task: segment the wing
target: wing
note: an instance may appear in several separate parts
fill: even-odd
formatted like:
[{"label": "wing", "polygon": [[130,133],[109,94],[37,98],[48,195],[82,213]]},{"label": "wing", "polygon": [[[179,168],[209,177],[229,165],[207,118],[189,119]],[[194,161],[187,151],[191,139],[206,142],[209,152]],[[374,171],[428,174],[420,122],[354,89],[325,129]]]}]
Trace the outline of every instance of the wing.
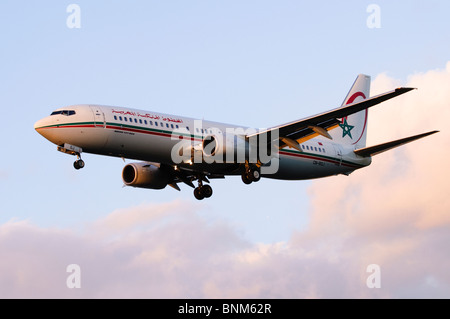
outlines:
[{"label": "wing", "polygon": [[[266,130],[246,136],[249,138],[267,133],[270,136],[278,136],[280,143],[280,149],[286,146],[290,146],[300,150],[300,148],[298,144],[317,136],[321,135],[331,139],[328,131],[337,127],[340,122],[338,119],[342,118],[369,108],[383,102],[413,90],[415,88],[398,88],[392,91],[378,95],[360,102],[354,103],[306,118],[270,128]],[[278,130],[278,134],[271,134]],[[276,138],[268,140],[269,143]]]}]

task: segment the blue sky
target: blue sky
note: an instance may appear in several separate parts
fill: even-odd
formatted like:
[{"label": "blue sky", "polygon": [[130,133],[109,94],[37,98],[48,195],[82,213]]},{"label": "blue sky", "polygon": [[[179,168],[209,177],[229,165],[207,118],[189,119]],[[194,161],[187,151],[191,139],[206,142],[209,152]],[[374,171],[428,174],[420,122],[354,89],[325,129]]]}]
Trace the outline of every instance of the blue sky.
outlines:
[{"label": "blue sky", "polygon": [[[86,226],[117,210],[143,205],[168,203],[178,199],[187,205],[195,205],[198,216],[210,222],[226,221],[246,240],[252,243],[272,244],[289,240],[294,232],[300,232],[308,226],[312,204],[310,198],[311,181],[287,182],[265,180],[247,187],[238,177],[213,182],[214,196],[197,204],[189,187],[183,187],[180,193],[170,188],[160,191],[122,188],[121,171],[124,165],[123,160],[85,154],[86,169],[75,171],[72,166],[73,157],[57,152],[55,147],[34,131],[33,123],[58,107],[80,103],[119,105],[255,127],[268,127],[304,117],[339,106],[357,75],[361,73],[377,76],[381,73],[405,83],[411,75],[444,68],[450,56],[450,23],[448,17],[449,1],[317,1],[313,2],[287,1],[4,1],[0,2],[0,94],[2,98],[2,136],[0,178],[1,194],[0,225],[12,220],[26,220],[39,227],[69,229],[84,233]],[[77,3],[81,9],[81,29],[71,29],[66,26],[67,5]],[[381,28],[369,29],[366,22],[370,14],[365,10],[373,2],[381,9]]]}]

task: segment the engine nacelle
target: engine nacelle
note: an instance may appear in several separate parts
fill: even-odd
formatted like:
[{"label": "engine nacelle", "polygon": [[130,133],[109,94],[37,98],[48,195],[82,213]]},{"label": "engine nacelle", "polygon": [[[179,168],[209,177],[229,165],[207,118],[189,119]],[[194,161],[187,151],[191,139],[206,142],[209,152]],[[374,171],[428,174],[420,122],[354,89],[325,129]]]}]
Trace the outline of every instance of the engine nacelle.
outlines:
[{"label": "engine nacelle", "polygon": [[122,174],[122,178],[125,185],[130,186],[141,188],[158,189],[163,189],[169,184],[170,180],[170,174],[166,171],[154,165],[144,162],[140,162],[136,163],[127,164],[123,169]]},{"label": "engine nacelle", "polygon": [[205,162],[210,163],[214,162],[219,163],[245,163],[245,160],[254,155],[256,162],[256,153],[254,154],[250,153],[251,146],[246,140],[244,136],[232,134],[218,134],[214,135],[207,135],[202,142],[202,148],[203,158]]}]

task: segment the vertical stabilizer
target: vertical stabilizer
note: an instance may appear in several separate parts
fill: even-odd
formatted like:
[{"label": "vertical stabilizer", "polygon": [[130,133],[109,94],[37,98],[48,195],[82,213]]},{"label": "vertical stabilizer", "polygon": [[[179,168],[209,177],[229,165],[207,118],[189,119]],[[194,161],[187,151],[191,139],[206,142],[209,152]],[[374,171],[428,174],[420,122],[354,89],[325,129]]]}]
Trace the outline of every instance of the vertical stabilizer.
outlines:
[{"label": "vertical stabilizer", "polygon": [[[362,148],[366,146],[366,141],[368,118],[368,111],[367,109],[348,116],[341,119],[338,127],[330,132],[333,138],[333,141],[340,144],[348,145],[352,145],[356,148]],[[359,74],[344,100],[342,106],[362,101],[370,97],[370,85],[371,79],[369,75]]]}]

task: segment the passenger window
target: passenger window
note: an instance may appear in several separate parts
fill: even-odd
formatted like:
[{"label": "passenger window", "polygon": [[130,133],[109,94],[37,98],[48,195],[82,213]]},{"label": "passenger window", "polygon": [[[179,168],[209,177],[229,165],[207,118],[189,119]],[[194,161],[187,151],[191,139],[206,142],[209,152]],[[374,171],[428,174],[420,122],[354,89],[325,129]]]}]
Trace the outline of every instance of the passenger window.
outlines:
[{"label": "passenger window", "polygon": [[127,122],[128,121],[126,117],[124,117],[124,121]]},{"label": "passenger window", "polygon": [[122,121],[123,120],[121,116],[119,116],[119,120]]},{"label": "passenger window", "polygon": [[114,116],[114,120],[117,120],[117,116]]},{"label": "passenger window", "polygon": [[155,126],[158,126],[158,122],[155,122]]}]

